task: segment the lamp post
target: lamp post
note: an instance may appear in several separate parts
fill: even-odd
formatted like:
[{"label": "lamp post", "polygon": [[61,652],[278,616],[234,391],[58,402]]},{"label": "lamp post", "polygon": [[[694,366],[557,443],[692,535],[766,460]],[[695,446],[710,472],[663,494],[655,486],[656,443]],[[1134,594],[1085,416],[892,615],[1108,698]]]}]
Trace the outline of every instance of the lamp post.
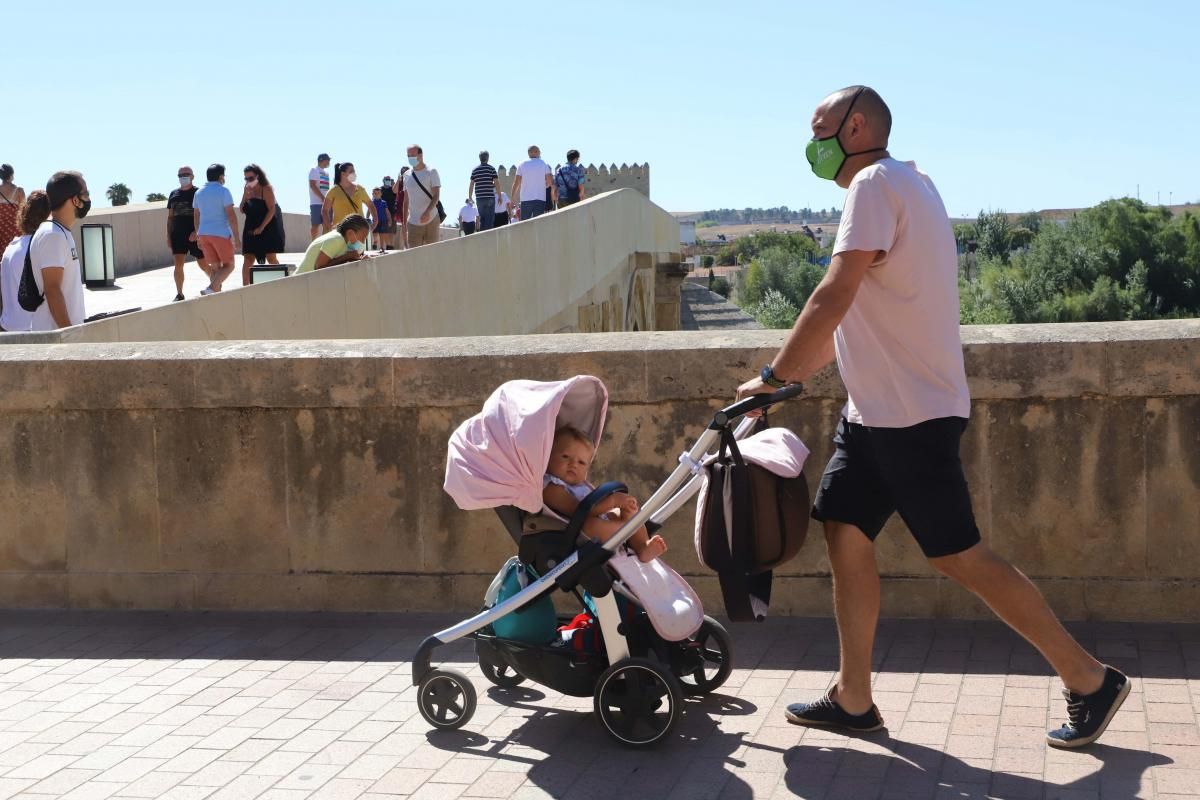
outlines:
[{"label": "lamp post", "polygon": [[115,269],[113,235],[113,230],[111,224],[85,224],[80,227],[82,246],[81,260],[82,264],[82,277],[86,286],[90,288],[113,286],[115,282]]}]

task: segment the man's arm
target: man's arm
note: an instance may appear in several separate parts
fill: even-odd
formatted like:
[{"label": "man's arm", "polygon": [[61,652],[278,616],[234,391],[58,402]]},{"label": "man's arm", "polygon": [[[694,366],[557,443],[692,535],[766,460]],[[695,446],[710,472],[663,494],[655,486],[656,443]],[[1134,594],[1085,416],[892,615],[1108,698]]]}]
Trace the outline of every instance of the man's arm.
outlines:
[{"label": "man's arm", "polygon": [[48,266],[41,269],[45,301],[56,324],[60,329],[71,325],[69,314],[62,288],[62,284],[65,271],[64,267],[58,266]]},{"label": "man's arm", "polygon": [[232,239],[236,250],[241,248],[241,240],[237,225],[237,221],[235,211],[233,205],[227,205],[225,210],[232,234]]},{"label": "man's arm", "polygon": [[467,195],[468,199],[474,199],[475,179],[472,177],[469,182],[468,193]]},{"label": "man's arm", "polygon": [[[772,362],[773,371],[780,380],[792,382],[805,380],[834,359],[833,334],[852,304],[863,278],[870,267],[882,257],[883,251],[854,251],[842,252],[835,255],[825,277],[807,301],[784,346]],[[739,388],[738,397],[774,391],[756,378]]]},{"label": "man's arm", "polygon": [[309,180],[310,187],[312,192],[318,196],[322,197],[324,200],[324,193],[321,192],[318,180],[314,179]]},{"label": "man's arm", "polygon": [[427,224],[432,221],[433,216],[436,212],[436,205],[440,196],[440,185],[430,187],[430,195],[428,204],[425,207],[420,217],[422,224]]},{"label": "man's arm", "polygon": [[512,198],[517,198],[517,202],[519,202],[520,190],[522,179],[521,175],[518,172],[513,184],[513,191],[510,197],[510,202],[513,202]]},{"label": "man's arm", "polygon": [[579,198],[582,201],[585,197],[585,186],[586,176],[580,177],[578,186]]}]

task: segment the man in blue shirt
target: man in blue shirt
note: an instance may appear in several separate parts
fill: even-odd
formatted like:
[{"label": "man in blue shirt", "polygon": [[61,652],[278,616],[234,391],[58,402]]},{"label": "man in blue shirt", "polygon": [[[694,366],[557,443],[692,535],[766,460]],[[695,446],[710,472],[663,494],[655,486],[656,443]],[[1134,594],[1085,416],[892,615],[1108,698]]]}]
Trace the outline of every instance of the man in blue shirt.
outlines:
[{"label": "man in blue shirt", "polygon": [[233,272],[235,251],[242,248],[235,214],[232,194],[225,186],[225,165],[213,163],[206,171],[207,184],[197,191],[193,200],[193,210],[198,243],[210,268],[210,284],[200,295],[207,295],[221,291],[222,282]]},{"label": "man in blue shirt", "polygon": [[586,180],[584,168],[579,164],[580,154],[578,150],[572,149],[567,152],[567,164],[559,167],[555,176],[555,180],[558,196],[558,207],[562,208],[582,200],[585,195],[584,184]]}]

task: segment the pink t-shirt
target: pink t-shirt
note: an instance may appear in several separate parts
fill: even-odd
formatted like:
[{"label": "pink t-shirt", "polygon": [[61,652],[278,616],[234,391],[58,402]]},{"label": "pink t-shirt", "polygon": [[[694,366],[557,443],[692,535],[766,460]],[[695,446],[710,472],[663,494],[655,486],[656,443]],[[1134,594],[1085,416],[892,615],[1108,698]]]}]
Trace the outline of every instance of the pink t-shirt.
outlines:
[{"label": "pink t-shirt", "polygon": [[884,257],[868,270],[849,310],[834,334],[837,363],[849,395],[844,415],[849,422],[876,427],[899,428],[942,417],[969,417],[970,405],[960,337],[957,252],[949,218],[939,194],[928,177],[916,169],[915,163],[886,158],[860,171],[850,184],[832,254],[848,251],[884,251]]}]

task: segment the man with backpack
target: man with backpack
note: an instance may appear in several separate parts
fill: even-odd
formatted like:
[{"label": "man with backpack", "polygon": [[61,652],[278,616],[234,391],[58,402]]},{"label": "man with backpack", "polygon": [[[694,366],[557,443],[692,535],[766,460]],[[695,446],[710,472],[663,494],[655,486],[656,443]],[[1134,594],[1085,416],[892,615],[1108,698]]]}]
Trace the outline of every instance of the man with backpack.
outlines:
[{"label": "man with backpack", "polygon": [[45,186],[52,217],[39,226],[30,243],[28,253],[33,279],[41,302],[32,308],[25,306],[33,315],[31,326],[33,331],[50,331],[83,323],[86,315],[84,294],[79,259],[71,227],[87,214],[91,205],[88,187],[81,174],[75,171],[62,171],[54,174]]},{"label": "man with backpack", "polygon": [[584,184],[586,180],[585,169],[579,164],[580,154],[578,150],[572,149],[567,152],[567,164],[559,167],[555,176],[555,182],[558,195],[558,207],[562,208],[578,202],[584,199],[585,193]]}]

